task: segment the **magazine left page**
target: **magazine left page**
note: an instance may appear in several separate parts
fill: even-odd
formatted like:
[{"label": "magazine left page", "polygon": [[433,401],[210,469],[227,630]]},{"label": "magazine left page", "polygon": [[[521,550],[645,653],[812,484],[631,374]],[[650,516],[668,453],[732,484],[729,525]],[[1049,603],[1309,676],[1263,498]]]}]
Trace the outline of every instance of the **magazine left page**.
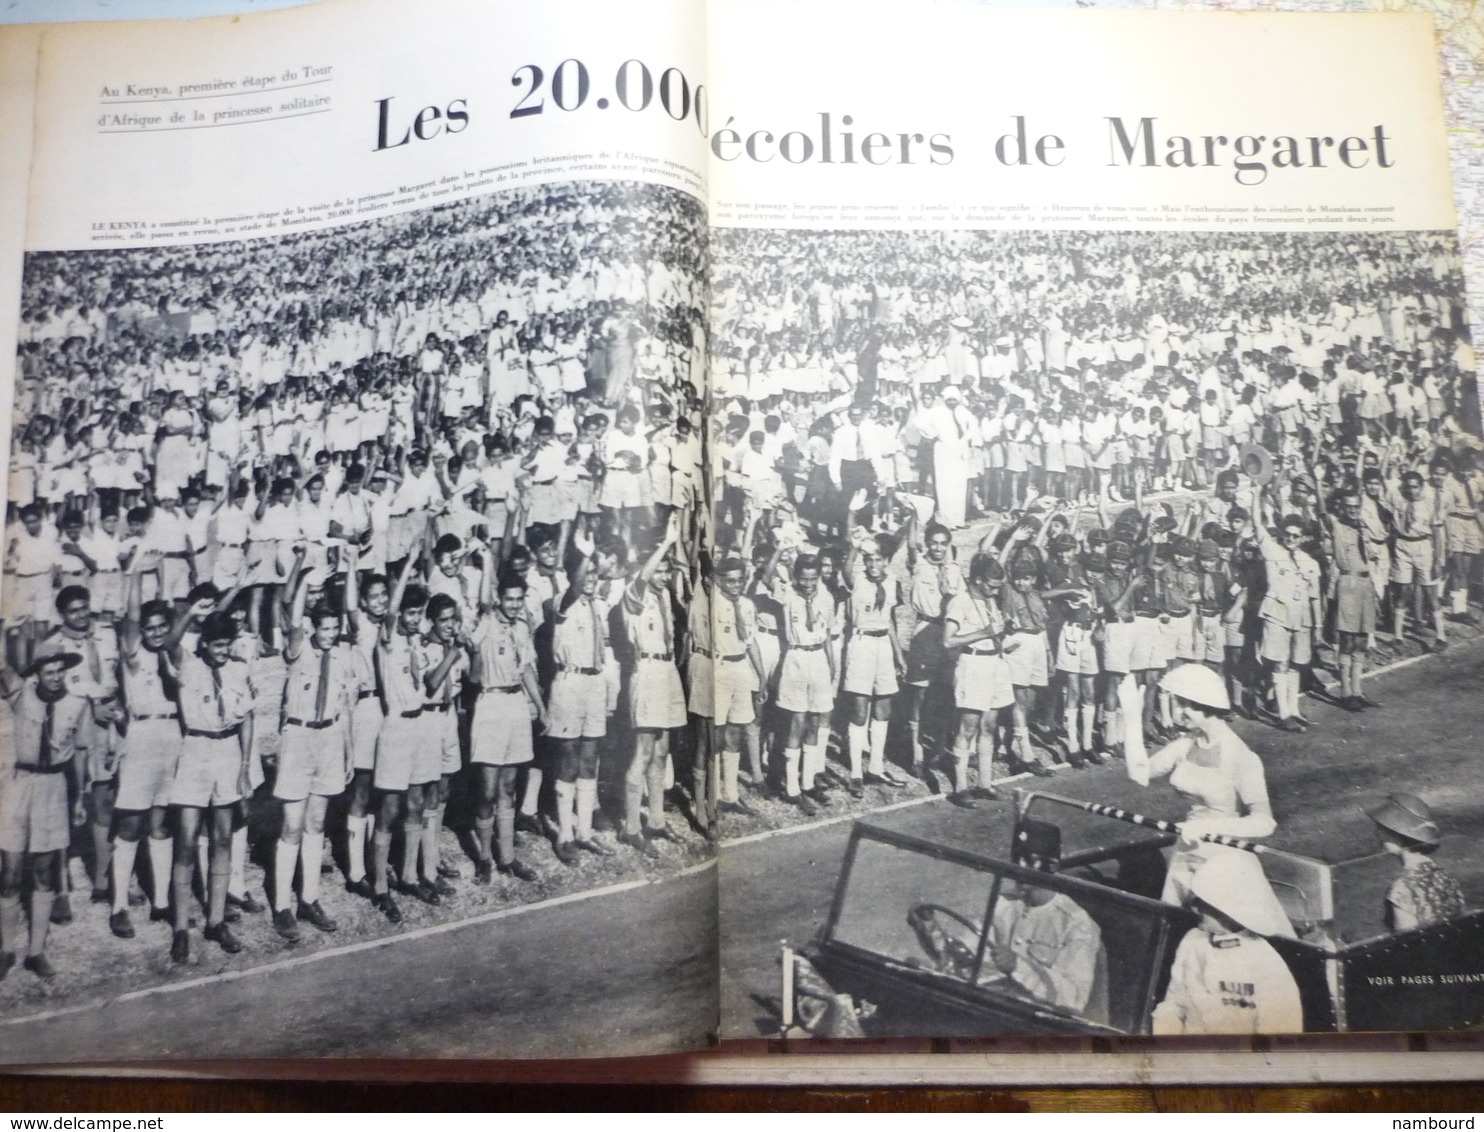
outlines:
[{"label": "magazine left page", "polygon": [[8,441],[0,733],[0,1063],[307,1057],[492,1058],[639,1055],[704,1046],[717,1031],[716,892],[704,779],[688,726],[681,657],[696,557],[705,353],[705,13],[677,0],[547,4],[336,0],[296,10],[211,20],[1,30],[0,351]]}]

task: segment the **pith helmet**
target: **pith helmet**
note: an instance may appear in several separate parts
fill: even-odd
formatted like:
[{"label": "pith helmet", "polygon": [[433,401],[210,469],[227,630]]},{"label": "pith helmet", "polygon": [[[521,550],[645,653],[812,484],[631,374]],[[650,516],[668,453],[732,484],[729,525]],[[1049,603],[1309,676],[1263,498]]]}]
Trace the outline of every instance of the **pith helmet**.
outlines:
[{"label": "pith helmet", "polygon": [[1413,841],[1436,845],[1441,840],[1440,829],[1434,820],[1429,807],[1418,797],[1409,793],[1398,792],[1390,794],[1383,804],[1368,811],[1368,815],[1383,829],[1399,834]]},{"label": "pith helmet", "polygon": [[1210,858],[1195,871],[1190,884],[1191,894],[1257,935],[1294,937],[1293,928],[1255,856],[1244,850],[1230,849]]},{"label": "pith helmet", "polygon": [[1196,704],[1222,711],[1230,710],[1231,702],[1222,678],[1212,670],[1200,664],[1188,663],[1171,670],[1159,679],[1159,686],[1172,695]]}]

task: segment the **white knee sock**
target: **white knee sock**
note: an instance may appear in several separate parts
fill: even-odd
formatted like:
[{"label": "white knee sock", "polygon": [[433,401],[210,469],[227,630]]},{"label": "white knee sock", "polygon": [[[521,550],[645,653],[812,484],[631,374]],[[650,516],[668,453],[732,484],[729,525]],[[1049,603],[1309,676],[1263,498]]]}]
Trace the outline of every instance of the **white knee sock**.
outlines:
[{"label": "white knee sock", "polygon": [[520,807],[520,813],[526,816],[535,817],[538,812],[539,798],[543,781],[543,773],[541,769],[535,766],[530,766],[527,770],[524,790]]},{"label": "white knee sock", "polygon": [[740,751],[723,749],[720,755],[720,772],[719,797],[722,802],[735,803],[740,798],[738,785],[741,755]]},{"label": "white knee sock", "polygon": [[574,837],[576,783],[558,781],[555,788],[558,824],[558,843],[570,842]]},{"label": "white knee sock", "polygon": [[230,871],[227,890],[231,895],[242,896],[246,894],[245,868],[247,859],[248,841],[248,830],[246,824],[233,831],[230,848]]},{"label": "white knee sock", "polygon": [[369,815],[352,815],[347,816],[347,843],[348,879],[353,882],[363,880],[366,874],[365,865],[365,851],[367,835],[367,827],[371,819]]},{"label": "white knee sock", "polygon": [[597,795],[597,783],[595,779],[579,778],[575,785],[576,817],[576,832],[578,839],[591,840],[593,836],[593,818],[596,807]]},{"label": "white knee sock", "polygon": [[1079,709],[1077,705],[1069,703],[1064,709],[1064,727],[1068,749],[1074,752],[1079,750],[1078,727],[1078,715]]},{"label": "white knee sock", "polygon": [[881,777],[884,773],[884,762],[889,720],[881,720],[873,719],[868,724],[870,752],[869,770],[873,774]]},{"label": "white knee sock", "polygon": [[822,726],[820,736],[811,747],[812,763],[815,780],[824,773],[827,765],[827,753],[829,737],[828,733]]},{"label": "white knee sock", "polygon": [[424,827],[421,839],[422,861],[423,876],[430,880],[435,878],[440,858],[439,853],[439,837],[441,833],[444,805],[438,805],[426,809]]},{"label": "white knee sock", "polygon": [[149,837],[148,842],[148,855],[150,863],[152,879],[152,904],[155,910],[165,910],[169,904],[172,880],[173,838],[157,838]]},{"label": "white knee sock", "polygon": [[300,846],[279,839],[275,847],[274,893],[274,911],[278,912],[293,908],[293,882],[295,867],[299,858]]},{"label": "white knee sock", "polygon": [[869,741],[869,724],[852,724],[848,728],[847,742],[850,768],[850,778],[855,781],[861,778],[865,756]]},{"label": "white knee sock", "polygon": [[800,793],[800,775],[801,749],[797,747],[790,747],[784,749],[785,769],[785,789],[788,797],[797,797]]},{"label": "white knee sock", "polygon": [[953,788],[956,793],[968,789],[968,770],[970,753],[967,747],[956,745],[952,748],[953,762]]},{"label": "white knee sock", "polygon": [[1081,750],[1086,751],[1092,751],[1094,747],[1094,734],[1096,718],[1096,705],[1084,704],[1081,707]]},{"label": "white knee sock", "polygon": [[118,838],[113,841],[111,871],[114,890],[112,905],[112,913],[127,911],[129,886],[135,863],[139,843]]},{"label": "white knee sock", "polygon": [[303,833],[300,848],[300,860],[302,865],[301,896],[305,903],[313,904],[318,900],[320,877],[320,869],[323,852],[324,836],[322,832],[316,833],[306,829]]}]

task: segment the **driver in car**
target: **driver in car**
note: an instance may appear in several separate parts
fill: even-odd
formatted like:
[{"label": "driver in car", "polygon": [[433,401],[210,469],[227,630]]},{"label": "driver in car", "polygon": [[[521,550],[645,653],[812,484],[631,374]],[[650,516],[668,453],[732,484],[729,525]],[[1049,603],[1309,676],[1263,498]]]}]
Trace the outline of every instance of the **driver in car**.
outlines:
[{"label": "driver in car", "polygon": [[[1102,949],[1101,932],[1094,920],[1070,897],[1053,889],[1004,877],[991,919],[987,959],[1015,989],[1036,1001],[1081,1014],[1086,1012],[1094,990]],[[1054,825],[1028,820],[1022,821],[1011,858],[1020,866],[1053,873],[1060,859],[1060,829]]]}]

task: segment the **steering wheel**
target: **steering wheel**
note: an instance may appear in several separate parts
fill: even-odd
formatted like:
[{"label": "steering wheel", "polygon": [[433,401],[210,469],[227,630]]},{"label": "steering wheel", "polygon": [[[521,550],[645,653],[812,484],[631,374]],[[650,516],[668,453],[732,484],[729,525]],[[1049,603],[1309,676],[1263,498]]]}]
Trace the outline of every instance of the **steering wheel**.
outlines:
[{"label": "steering wheel", "polygon": [[[922,949],[932,959],[935,969],[942,973],[967,980],[973,973],[982,926],[960,912],[937,903],[925,902],[910,907],[907,917],[908,925],[912,928]],[[940,920],[940,916],[954,921],[969,932],[972,943],[968,943],[947,931]]]}]

